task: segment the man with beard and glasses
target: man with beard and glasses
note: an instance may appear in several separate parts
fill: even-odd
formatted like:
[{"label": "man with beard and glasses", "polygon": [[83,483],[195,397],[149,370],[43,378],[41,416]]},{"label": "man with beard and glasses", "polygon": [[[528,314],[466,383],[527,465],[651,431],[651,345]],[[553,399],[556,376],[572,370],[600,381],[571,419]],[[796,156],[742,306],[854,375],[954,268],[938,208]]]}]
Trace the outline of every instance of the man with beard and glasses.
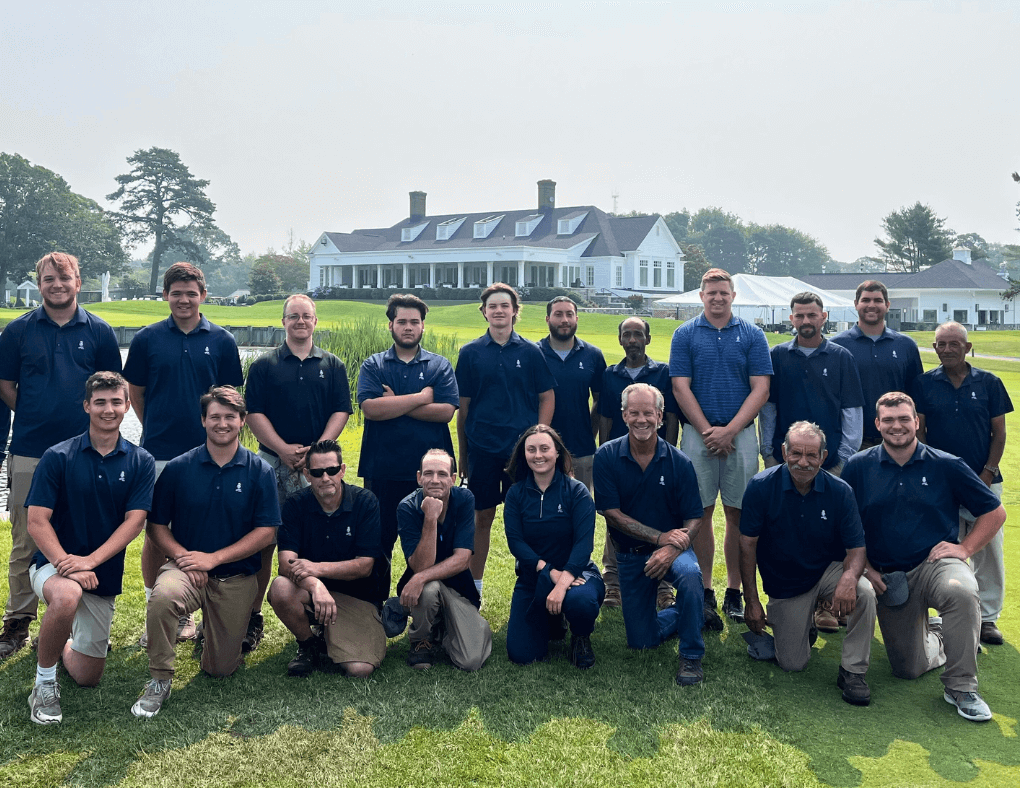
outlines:
[{"label": "man with beard and glasses", "polygon": [[12,320],[0,334],[0,397],[14,412],[13,434],[8,457],[8,477],[10,492],[7,505],[11,520],[11,550],[9,560],[9,592],[0,639],[0,659],[8,657],[28,644],[29,624],[37,615],[37,599],[29,578],[29,567],[37,548],[29,534],[25,503],[34,472],[44,452],[52,446],[83,433],[89,427],[89,416],[82,410],[87,379],[97,371],[121,372],[121,358],[115,333],[106,322],[81,308],[76,301],[82,283],[77,258],[55,251],[42,257],[35,266],[43,305]]},{"label": "man with beard and glasses", "polygon": [[914,380],[924,372],[916,343],[912,338],[888,328],[884,322],[890,306],[887,287],[879,281],[869,279],[856,287],[855,304],[859,317],[857,324],[833,337],[832,342],[849,350],[857,365],[864,396],[864,427],[861,448],[865,449],[881,444],[882,438],[876,426],[875,404],[880,397],[891,391],[907,392],[911,390]]},{"label": "man with beard and glasses", "polygon": [[574,477],[580,481],[592,492],[592,471],[599,424],[598,405],[606,363],[601,349],[576,337],[578,321],[576,304],[568,296],[558,296],[547,303],[546,321],[550,334],[538,342],[557,384],[556,406],[551,425],[559,434],[572,457]]},{"label": "man with beard and glasses", "polygon": [[[288,297],[284,303],[282,323],[286,333],[285,342],[278,348],[259,357],[248,370],[245,393],[249,412],[246,422],[259,443],[259,456],[273,468],[276,474],[279,501],[281,508],[287,497],[308,484],[301,472],[310,446],[317,441],[338,439],[353,411],[347,374],[343,361],[333,354],[314,345],[314,333],[317,322],[315,302],[306,295],[299,294]],[[258,575],[258,591],[249,620],[242,650],[249,652],[257,647],[263,636],[263,602],[272,572],[272,559],[276,540],[262,551],[263,563]]]},{"label": "man with beard and glasses", "polygon": [[442,449],[452,455],[453,448],[449,426],[459,404],[458,386],[450,361],[421,347],[428,307],[423,300],[412,294],[394,294],[388,299],[386,312],[393,341],[392,347],[363,361],[358,380],[357,399],[365,418],[358,472],[367,488],[379,499],[382,559],[375,570],[384,599],[390,591],[392,553],[398,534],[397,508],[402,500],[418,488],[418,466],[414,463],[430,449]]}]

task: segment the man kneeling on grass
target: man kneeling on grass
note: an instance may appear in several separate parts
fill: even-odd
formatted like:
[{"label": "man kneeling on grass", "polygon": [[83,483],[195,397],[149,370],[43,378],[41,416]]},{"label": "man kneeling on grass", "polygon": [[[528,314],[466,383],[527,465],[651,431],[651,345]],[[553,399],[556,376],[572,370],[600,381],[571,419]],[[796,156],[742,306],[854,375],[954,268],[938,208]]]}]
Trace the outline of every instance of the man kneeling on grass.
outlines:
[{"label": "man kneeling on grass", "polygon": [[413,621],[409,636],[411,648],[407,664],[416,669],[429,669],[444,651],[456,667],[468,671],[479,670],[491,653],[492,639],[489,623],[479,614],[480,598],[469,569],[474,543],[474,495],[465,487],[453,487],[456,471],[454,458],[443,449],[432,449],[422,457],[417,477],[420,489],[403,499],[397,509],[398,532],[408,567],[398,583],[399,602],[409,611]]},{"label": "man kneeling on grass", "polygon": [[36,683],[29,699],[32,722],[51,725],[62,721],[56,663],[61,658],[69,676],[82,686],[96,686],[103,675],[116,596],[121,593],[126,546],[141,532],[152,498],[156,466],[150,454],[121,438],[119,428],[129,407],[127,383],[119,373],[98,371],[87,380],[84,408],[90,419],[87,433],[57,444],[45,452],[35,472],[27,498],[28,532],[38,547],[29,570],[30,583],[37,596],[48,605],[39,634]]},{"label": "man kneeling on grass", "polygon": [[169,560],[160,568],[147,608],[147,626],[150,682],[131,710],[136,717],[155,717],[170,694],[175,662],[175,645],[179,619],[202,608],[204,620],[204,644],[200,668],[216,678],[232,675],[242,663],[242,645],[257,587],[256,575],[261,565],[261,550],[270,543],[280,520],[275,475],[270,465],[239,444],[238,437],[247,412],[243,397],[232,386],[215,386],[199,399],[207,442],[168,462],[156,485],[146,534]]},{"label": "man kneeling on grass", "polygon": [[381,555],[380,511],[375,494],[342,481],[346,470],[339,445],[331,439],[313,443],[307,451],[304,473],[311,486],[292,495],[285,503],[278,541],[280,574],[270,587],[269,600],[277,615],[298,640],[298,653],[288,665],[289,676],[308,676],[327,656],[349,676],[366,677],[382,664],[387,646],[380,613],[382,589],[372,570]]}]

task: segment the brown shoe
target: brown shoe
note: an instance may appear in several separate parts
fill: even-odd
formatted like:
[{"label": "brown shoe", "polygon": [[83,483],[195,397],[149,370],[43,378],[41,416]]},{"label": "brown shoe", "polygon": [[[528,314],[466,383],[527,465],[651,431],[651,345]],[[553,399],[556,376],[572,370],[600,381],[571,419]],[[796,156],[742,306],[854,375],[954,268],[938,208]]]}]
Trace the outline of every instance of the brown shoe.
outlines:
[{"label": "brown shoe", "polygon": [[836,617],[828,610],[823,607],[819,604],[815,611],[814,618],[815,627],[821,632],[830,633],[835,633],[839,631],[839,623]]},{"label": "brown shoe", "polygon": [[622,606],[622,600],[620,590],[618,587],[607,587],[605,596],[602,607],[619,608]]},{"label": "brown shoe", "polygon": [[657,599],[656,601],[658,610],[665,610],[675,605],[676,599],[672,590],[667,590],[663,589],[658,592]]},{"label": "brown shoe", "polygon": [[27,645],[29,637],[29,627],[31,619],[27,618],[14,618],[5,621],[3,630],[0,634],[0,659],[9,657]]}]

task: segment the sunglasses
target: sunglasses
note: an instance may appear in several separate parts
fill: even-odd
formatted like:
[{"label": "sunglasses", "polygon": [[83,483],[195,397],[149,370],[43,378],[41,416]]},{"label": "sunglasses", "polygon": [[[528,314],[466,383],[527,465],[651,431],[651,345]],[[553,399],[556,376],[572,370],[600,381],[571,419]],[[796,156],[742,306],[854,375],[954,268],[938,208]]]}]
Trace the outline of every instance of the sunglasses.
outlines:
[{"label": "sunglasses", "polygon": [[324,474],[328,474],[330,476],[334,476],[340,473],[342,469],[342,467],[338,465],[336,466],[330,466],[323,468],[309,468],[308,471],[311,476],[315,478],[321,478]]}]

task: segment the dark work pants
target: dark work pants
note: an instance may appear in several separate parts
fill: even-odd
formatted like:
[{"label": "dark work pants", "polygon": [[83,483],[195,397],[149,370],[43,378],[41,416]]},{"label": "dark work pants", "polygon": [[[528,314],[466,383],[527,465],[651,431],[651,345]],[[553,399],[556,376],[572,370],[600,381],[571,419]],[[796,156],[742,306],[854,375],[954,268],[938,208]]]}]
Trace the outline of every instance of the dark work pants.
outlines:
[{"label": "dark work pants", "polygon": [[418,489],[416,480],[366,479],[364,480],[365,488],[374,493],[379,501],[380,515],[381,550],[384,560],[375,567],[373,574],[378,580],[383,598],[390,597],[392,552],[398,535],[396,510],[401,500]]}]

